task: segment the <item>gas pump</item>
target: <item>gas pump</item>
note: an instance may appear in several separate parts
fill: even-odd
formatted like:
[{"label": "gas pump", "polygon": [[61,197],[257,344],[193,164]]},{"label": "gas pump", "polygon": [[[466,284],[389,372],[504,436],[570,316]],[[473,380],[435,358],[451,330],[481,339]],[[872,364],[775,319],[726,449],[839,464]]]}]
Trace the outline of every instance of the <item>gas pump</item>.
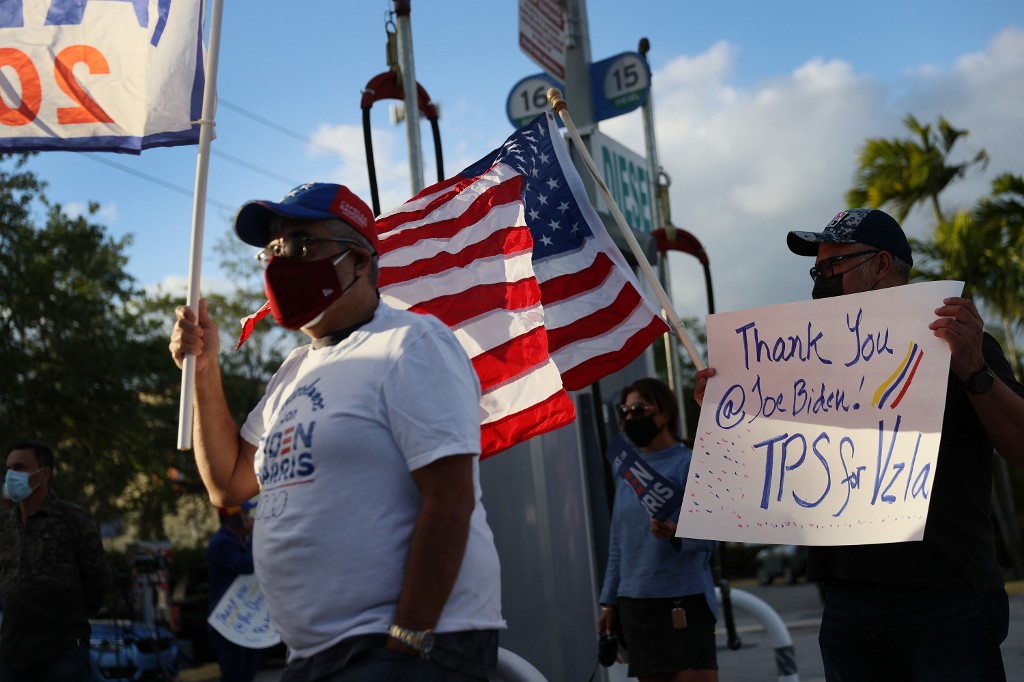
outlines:
[{"label": "gas pump", "polygon": [[[375,215],[379,215],[381,211],[373,151],[370,117],[370,110],[375,102],[385,99],[404,100],[404,89],[401,70],[399,66],[395,26],[390,19],[386,22],[387,44],[387,59],[389,70],[371,78],[362,92],[361,105],[365,148],[372,202],[372,209]],[[438,121],[438,110],[425,89],[417,81],[416,85],[418,113],[425,117],[431,124],[436,160],[437,180],[444,179],[442,149]],[[412,115],[407,111],[405,115]]]}]

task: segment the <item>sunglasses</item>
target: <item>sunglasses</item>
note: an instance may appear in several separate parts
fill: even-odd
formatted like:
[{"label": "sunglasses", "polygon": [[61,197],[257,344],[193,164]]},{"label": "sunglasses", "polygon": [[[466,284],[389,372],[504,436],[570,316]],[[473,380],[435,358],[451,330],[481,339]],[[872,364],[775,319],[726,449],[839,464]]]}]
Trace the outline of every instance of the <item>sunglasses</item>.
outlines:
[{"label": "sunglasses", "polygon": [[[830,278],[834,276],[834,266],[838,263],[854,257],[880,253],[880,249],[866,250],[849,254],[835,256],[823,259],[815,264],[809,271],[810,275],[813,280],[820,278]],[[869,259],[864,261],[856,267],[869,261]]]},{"label": "sunglasses", "polygon": [[643,402],[638,401],[628,405],[620,405],[618,408],[620,415],[624,420],[627,416],[639,417],[643,417],[650,411],[656,410],[655,407]]},{"label": "sunglasses", "polygon": [[344,238],[318,237],[306,235],[290,235],[274,241],[255,256],[262,268],[266,269],[272,258],[277,257],[292,259],[304,259],[316,253],[316,249],[309,246],[321,242],[349,243],[355,246],[359,246],[358,242]]}]

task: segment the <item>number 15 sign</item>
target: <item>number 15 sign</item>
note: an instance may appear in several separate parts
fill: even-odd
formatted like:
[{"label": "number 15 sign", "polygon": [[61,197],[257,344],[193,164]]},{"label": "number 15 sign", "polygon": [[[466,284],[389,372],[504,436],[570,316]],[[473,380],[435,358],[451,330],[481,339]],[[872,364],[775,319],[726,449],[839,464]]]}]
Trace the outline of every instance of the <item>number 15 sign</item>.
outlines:
[{"label": "number 15 sign", "polygon": [[0,151],[67,150],[104,150],[135,154],[148,147],[197,144],[203,88],[202,37],[203,0],[131,0],[127,2],[102,2],[94,0],[8,0],[0,3]]}]

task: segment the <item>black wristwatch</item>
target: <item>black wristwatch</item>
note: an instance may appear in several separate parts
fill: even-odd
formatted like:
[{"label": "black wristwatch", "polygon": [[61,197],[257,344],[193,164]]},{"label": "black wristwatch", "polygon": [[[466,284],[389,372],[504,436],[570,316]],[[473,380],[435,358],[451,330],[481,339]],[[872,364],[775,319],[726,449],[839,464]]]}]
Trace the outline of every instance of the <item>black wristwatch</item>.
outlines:
[{"label": "black wristwatch", "polygon": [[995,376],[990,368],[985,363],[982,368],[975,372],[964,382],[966,390],[970,393],[976,395],[984,394],[991,389],[994,383]]}]

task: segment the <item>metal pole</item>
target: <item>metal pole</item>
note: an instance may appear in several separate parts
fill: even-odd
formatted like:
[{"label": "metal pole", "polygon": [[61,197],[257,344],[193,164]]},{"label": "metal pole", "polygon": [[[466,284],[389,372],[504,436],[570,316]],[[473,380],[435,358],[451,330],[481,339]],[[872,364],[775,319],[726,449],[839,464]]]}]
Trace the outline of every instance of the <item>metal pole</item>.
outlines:
[{"label": "metal pole", "polygon": [[[652,221],[654,228],[663,225],[663,219],[659,197],[658,179],[660,175],[660,163],[657,150],[653,105],[653,78],[645,101],[642,107],[647,171]],[[669,386],[673,389],[680,411],[682,430],[681,436],[685,440],[689,440],[689,432],[678,348],[678,340],[674,335],[667,333],[665,337],[666,368]],[[671,281],[667,251],[659,259],[659,279],[671,298]],[[650,45],[649,40],[645,37],[639,41],[638,51],[646,63]]]},{"label": "metal pole", "polygon": [[[583,129],[580,133],[585,139],[589,137],[589,128],[595,123],[593,111],[589,69],[591,57],[586,6],[585,0],[566,0],[567,18],[567,46],[565,62],[565,89],[573,94],[574,104],[574,120],[579,122],[578,127]],[[577,165],[590,194],[593,184],[586,181],[587,174]]]},{"label": "metal pole", "polygon": [[420,137],[420,122],[417,87],[414,64],[412,34],[410,14],[411,10],[411,0],[396,0],[395,4],[399,59],[404,99],[407,144],[409,152],[410,175],[412,194],[417,195],[424,187],[422,153]]},{"label": "metal pole", "polygon": [[[198,315],[198,306],[200,294],[201,269],[210,149],[214,132],[216,88],[223,6],[222,0],[214,0],[212,7],[203,99],[200,124],[200,133],[195,184],[189,266],[189,275],[186,305]],[[183,360],[179,408],[179,424],[177,446],[179,450],[187,450],[192,448],[193,412],[193,396],[195,376],[195,357],[187,354]]]},{"label": "metal pole", "polygon": [[682,341],[693,364],[699,371],[707,366],[700,356],[689,335],[674,309],[672,304],[649,264],[631,229],[597,168],[576,127],[558,88],[550,88],[547,94],[553,112],[560,116],[582,160],[608,205],[617,226],[638,263],[642,274],[653,290],[668,317],[668,322]]},{"label": "metal pole", "polygon": [[[657,182],[660,172],[660,166],[657,149],[653,107],[653,80],[648,90],[648,95],[642,107],[644,129],[645,149],[647,160],[647,170],[651,207],[652,225],[656,228],[663,225],[663,220],[660,203],[657,199],[659,195]],[[650,44],[648,38],[641,38],[638,49],[646,63]]]}]

